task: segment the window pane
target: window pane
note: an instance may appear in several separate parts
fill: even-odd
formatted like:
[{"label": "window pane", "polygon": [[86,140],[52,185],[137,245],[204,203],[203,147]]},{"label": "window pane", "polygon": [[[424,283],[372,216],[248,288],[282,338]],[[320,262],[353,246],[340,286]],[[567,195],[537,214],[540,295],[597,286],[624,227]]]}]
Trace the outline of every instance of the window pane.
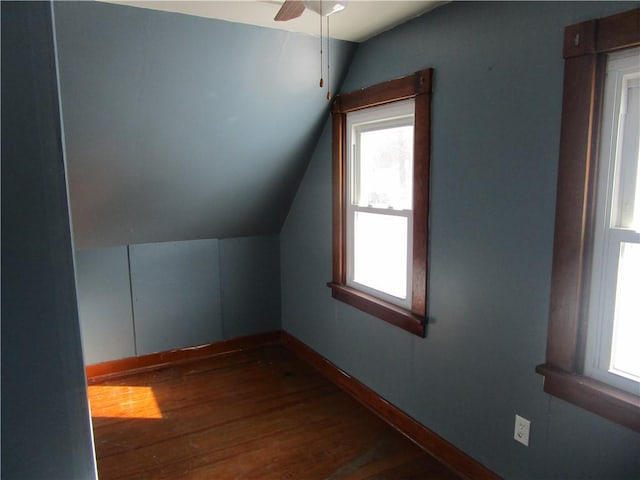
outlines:
[{"label": "window pane", "polygon": [[362,206],[369,206],[399,209],[412,209],[413,132],[414,128],[412,123],[411,125],[365,131],[361,132],[359,136],[359,163],[358,173],[355,203]]},{"label": "window pane", "polygon": [[[640,171],[638,167],[640,151],[639,146],[640,118],[640,72],[622,75],[622,85],[619,110],[619,125],[618,130],[616,168],[617,183],[614,194],[614,218],[613,226],[640,231],[640,197],[637,193],[640,189]],[[640,55],[637,59],[640,64]]]},{"label": "window pane", "polygon": [[640,248],[640,244],[622,242],[619,263],[615,308],[614,327],[611,361],[611,371],[640,380]]},{"label": "window pane", "polygon": [[407,217],[367,213],[363,212],[355,212],[354,219],[354,254],[353,281],[405,300],[407,293]]}]

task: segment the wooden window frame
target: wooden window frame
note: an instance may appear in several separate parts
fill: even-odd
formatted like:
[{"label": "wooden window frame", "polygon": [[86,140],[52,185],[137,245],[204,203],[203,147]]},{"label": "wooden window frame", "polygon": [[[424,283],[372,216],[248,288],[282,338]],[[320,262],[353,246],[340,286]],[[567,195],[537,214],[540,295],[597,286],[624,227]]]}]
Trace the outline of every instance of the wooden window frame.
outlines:
[{"label": "wooden window frame", "polygon": [[[333,163],[332,186],[333,208],[333,270],[332,281],[328,283],[333,297],[421,337],[425,337],[426,311],[428,219],[431,112],[431,98],[433,69],[425,69],[411,75],[389,81],[336,97],[332,105],[332,153]],[[405,309],[347,285],[346,280],[346,123],[347,113],[371,107],[407,99],[415,99],[414,154],[413,211],[412,295],[411,310]]]},{"label": "wooden window frame", "polygon": [[640,431],[640,396],[610,386],[583,375],[593,244],[601,112],[605,77],[606,57],[608,53],[640,45],[640,8],[626,12],[565,27],[563,55],[565,59],[561,131],[550,307],[547,342],[546,363],[536,367],[536,371],[545,376],[544,391],[636,431]]}]

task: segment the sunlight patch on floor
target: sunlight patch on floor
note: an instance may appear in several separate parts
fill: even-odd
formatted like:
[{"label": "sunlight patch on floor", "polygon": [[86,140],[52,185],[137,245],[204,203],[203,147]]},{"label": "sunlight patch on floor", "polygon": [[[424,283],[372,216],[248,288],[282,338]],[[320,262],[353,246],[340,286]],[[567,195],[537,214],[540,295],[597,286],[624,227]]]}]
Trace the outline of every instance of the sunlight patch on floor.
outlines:
[{"label": "sunlight patch on floor", "polygon": [[[90,404],[93,400],[97,405],[99,400],[100,407],[97,412],[92,407],[92,416],[102,418],[132,418],[155,419],[162,419],[163,415],[152,388],[148,386],[120,386],[90,385],[88,389]],[[109,403],[109,398],[113,398],[113,403]]]}]

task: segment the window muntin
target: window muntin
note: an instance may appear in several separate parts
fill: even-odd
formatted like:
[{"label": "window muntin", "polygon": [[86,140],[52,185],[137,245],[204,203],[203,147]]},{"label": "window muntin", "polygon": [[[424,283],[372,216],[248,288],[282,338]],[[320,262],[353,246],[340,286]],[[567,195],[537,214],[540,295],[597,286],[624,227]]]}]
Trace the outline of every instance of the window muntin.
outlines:
[{"label": "window muntin", "polygon": [[405,308],[411,308],[412,274],[413,194],[414,99],[352,112],[347,114],[347,205],[346,212],[347,248],[347,284]]},{"label": "window muntin", "polygon": [[596,210],[592,273],[590,294],[587,344],[584,368],[585,375],[633,393],[640,392],[640,350],[637,345],[640,334],[640,173],[638,165],[640,134],[640,48],[608,55],[604,92]]}]

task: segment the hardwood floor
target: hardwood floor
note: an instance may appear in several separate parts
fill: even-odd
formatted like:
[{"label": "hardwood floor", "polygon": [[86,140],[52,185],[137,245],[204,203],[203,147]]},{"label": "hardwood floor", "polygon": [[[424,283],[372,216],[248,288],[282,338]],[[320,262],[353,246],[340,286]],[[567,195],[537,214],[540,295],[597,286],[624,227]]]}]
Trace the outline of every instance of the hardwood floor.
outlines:
[{"label": "hardwood floor", "polygon": [[92,413],[99,475],[100,480],[123,479],[416,479],[456,479],[460,478],[363,407],[282,346],[271,346],[249,351],[234,353],[89,385],[89,399]]}]

